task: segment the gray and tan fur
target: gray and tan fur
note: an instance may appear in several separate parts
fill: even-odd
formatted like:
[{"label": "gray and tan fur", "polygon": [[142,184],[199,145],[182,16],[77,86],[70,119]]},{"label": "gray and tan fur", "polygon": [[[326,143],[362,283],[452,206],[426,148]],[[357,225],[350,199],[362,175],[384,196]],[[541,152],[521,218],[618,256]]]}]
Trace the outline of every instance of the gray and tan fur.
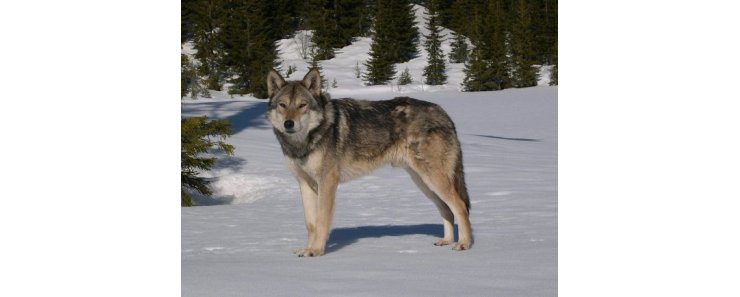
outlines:
[{"label": "gray and tan fur", "polygon": [[404,168],[418,187],[437,207],[443,219],[444,237],[434,243],[440,247],[454,242],[454,218],[458,221],[459,241],[452,246],[456,250],[465,250],[471,247],[473,238],[469,218],[470,203],[464,179],[461,150],[453,122],[442,108],[435,104],[407,97],[399,97],[384,101],[365,101],[350,99],[329,100],[321,91],[320,73],[312,68],[302,81],[285,81],[276,70],[271,70],[267,79],[269,102],[267,113],[290,169],[299,183],[308,235],[308,247],[294,251],[299,256],[323,256],[329,235],[338,183],[353,179],[389,163],[394,166]]}]

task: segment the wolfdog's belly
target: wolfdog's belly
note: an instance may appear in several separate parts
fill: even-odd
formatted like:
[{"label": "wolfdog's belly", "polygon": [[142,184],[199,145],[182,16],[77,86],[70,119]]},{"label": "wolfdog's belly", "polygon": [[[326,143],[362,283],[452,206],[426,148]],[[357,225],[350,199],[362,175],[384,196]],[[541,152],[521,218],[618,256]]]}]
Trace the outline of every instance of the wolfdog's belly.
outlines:
[{"label": "wolfdog's belly", "polygon": [[364,176],[385,165],[390,164],[395,167],[401,167],[405,166],[402,149],[395,146],[376,158],[359,158],[355,155],[345,155],[340,158],[339,171],[340,169],[340,182],[344,182]]}]

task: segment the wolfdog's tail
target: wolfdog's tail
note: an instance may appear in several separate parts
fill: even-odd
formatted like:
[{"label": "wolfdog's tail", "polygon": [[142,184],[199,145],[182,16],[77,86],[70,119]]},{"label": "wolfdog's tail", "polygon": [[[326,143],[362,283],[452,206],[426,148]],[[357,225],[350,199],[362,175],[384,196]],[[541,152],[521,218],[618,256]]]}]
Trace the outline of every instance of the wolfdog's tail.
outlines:
[{"label": "wolfdog's tail", "polygon": [[465,203],[468,214],[470,209],[470,202],[464,177],[463,164],[462,155],[462,151],[458,152],[457,164],[455,167],[453,182],[456,191]]}]

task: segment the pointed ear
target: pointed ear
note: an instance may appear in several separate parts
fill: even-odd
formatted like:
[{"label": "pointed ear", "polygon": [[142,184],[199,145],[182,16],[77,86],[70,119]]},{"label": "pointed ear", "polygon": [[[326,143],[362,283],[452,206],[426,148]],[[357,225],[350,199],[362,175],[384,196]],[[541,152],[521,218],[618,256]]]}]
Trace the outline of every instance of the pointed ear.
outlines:
[{"label": "pointed ear", "polygon": [[275,70],[271,69],[268,74],[267,77],[267,87],[268,97],[271,98],[279,91],[279,89],[285,85],[285,81],[281,75]]},{"label": "pointed ear", "polygon": [[302,83],[309,91],[316,98],[320,97],[321,91],[321,77],[319,72],[317,68],[313,68],[304,76]]}]

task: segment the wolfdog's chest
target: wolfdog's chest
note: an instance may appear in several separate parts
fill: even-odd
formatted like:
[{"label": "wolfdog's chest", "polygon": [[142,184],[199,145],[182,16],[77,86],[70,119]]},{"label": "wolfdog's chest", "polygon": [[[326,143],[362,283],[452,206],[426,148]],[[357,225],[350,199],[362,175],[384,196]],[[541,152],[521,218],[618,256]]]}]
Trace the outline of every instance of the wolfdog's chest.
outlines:
[{"label": "wolfdog's chest", "polygon": [[315,180],[318,180],[318,178],[321,174],[322,170],[322,165],[324,162],[324,157],[322,151],[316,151],[311,153],[305,158],[301,160],[294,160],[298,168],[299,168],[308,175]]}]

